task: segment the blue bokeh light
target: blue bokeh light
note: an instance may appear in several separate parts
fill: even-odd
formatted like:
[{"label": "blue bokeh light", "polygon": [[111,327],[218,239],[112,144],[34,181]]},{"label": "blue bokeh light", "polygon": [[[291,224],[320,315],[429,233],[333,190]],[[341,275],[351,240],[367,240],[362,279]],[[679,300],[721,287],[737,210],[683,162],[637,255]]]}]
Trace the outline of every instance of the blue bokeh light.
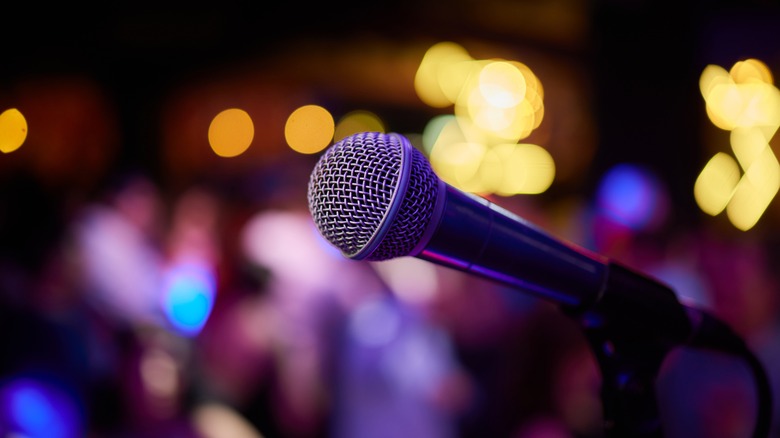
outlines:
[{"label": "blue bokeh light", "polygon": [[619,164],[609,170],[602,180],[598,188],[597,199],[600,212],[610,219],[636,231],[645,229],[657,222],[664,210],[663,200],[659,182],[651,172],[639,166],[631,164]]},{"label": "blue bokeh light", "polygon": [[70,394],[54,385],[33,378],[17,378],[6,383],[0,391],[0,431],[5,434],[16,434],[32,438],[73,438],[81,436],[81,422],[77,401]]},{"label": "blue bokeh light", "polygon": [[199,333],[209,318],[213,305],[216,286],[215,274],[204,265],[192,263],[184,263],[172,267],[166,274],[165,281],[165,288],[163,296],[163,310],[168,320],[178,332],[188,336],[193,336]]}]

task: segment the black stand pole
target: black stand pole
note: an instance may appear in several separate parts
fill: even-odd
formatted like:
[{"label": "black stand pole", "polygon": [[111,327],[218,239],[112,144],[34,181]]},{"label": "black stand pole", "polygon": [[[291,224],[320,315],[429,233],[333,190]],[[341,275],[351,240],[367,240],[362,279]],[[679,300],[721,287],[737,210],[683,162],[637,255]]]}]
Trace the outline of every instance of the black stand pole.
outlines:
[{"label": "black stand pole", "polygon": [[649,438],[663,436],[656,399],[655,382],[664,359],[669,350],[664,347],[621,339],[612,335],[602,327],[585,327],[585,335],[597,360],[602,377],[601,396],[603,411],[605,438],[624,437]]},{"label": "black stand pole", "polygon": [[658,409],[655,388],[656,381],[663,362],[670,351],[679,346],[710,349],[731,354],[746,360],[756,380],[758,411],[753,437],[766,437],[770,433],[772,396],[764,367],[741,338],[724,323],[708,313],[682,305],[672,290],[658,282],[638,274],[618,264],[610,263],[606,287],[600,297],[592,304],[575,309],[563,307],[564,312],[579,322],[594,354],[602,375],[601,397],[603,408],[605,437],[657,438],[664,436]]},{"label": "black stand pole", "polygon": [[597,303],[578,309],[563,309],[580,323],[596,359],[602,376],[601,397],[603,409],[605,438],[623,437],[646,438],[663,436],[662,426],[657,405],[655,386],[658,374],[665,358],[672,348],[685,342],[684,336],[691,331],[689,318],[684,306],[678,303],[675,293],[659,283],[613,263],[609,267],[607,287]]}]

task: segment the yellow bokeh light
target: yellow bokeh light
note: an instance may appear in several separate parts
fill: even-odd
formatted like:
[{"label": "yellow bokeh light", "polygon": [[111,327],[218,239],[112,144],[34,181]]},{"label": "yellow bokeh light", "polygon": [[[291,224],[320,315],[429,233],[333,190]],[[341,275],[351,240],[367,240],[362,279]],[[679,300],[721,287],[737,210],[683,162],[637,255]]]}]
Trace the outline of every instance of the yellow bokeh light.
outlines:
[{"label": "yellow bokeh light", "polygon": [[701,74],[699,84],[701,93],[705,100],[707,113],[713,124],[722,129],[729,130],[741,127],[764,126],[780,126],[780,93],[773,85],[773,78],[767,66],[761,61],[754,59],[749,59],[744,61],[736,62],[729,72],[721,67],[713,65],[708,65]]},{"label": "yellow bokeh light", "polygon": [[780,165],[770,148],[764,148],[763,152],[747,170],[744,176],[737,185],[733,195],[726,209],[727,215],[732,224],[740,230],[747,231],[755,225],[763,214],[780,188]]},{"label": "yellow bokeh light", "polygon": [[727,71],[723,67],[715,65],[707,65],[700,76],[699,83],[700,91],[706,102],[709,99],[709,95],[714,87],[718,85],[734,84],[733,80]]},{"label": "yellow bokeh light", "polygon": [[710,215],[715,216],[724,210],[733,196],[736,187],[740,179],[740,171],[739,166],[735,160],[729,155],[724,153],[718,153],[711,158],[697,178],[694,185],[694,198],[701,210]]},{"label": "yellow bokeh light", "polygon": [[705,104],[705,111],[709,120],[713,123],[713,125],[721,129],[725,130],[729,130],[734,127],[730,125],[726,121],[719,117],[718,113],[714,112],[712,108],[709,104]]},{"label": "yellow bokeh light", "polygon": [[[549,153],[540,146],[528,144],[516,144],[539,127],[544,116],[544,90],[540,81],[527,65],[517,61],[497,59],[481,60],[471,58],[461,46],[447,41],[433,46],[426,54],[418,70],[415,85],[421,98],[432,106],[446,106],[454,103],[454,115],[437,116],[426,125],[422,138],[422,148],[429,156],[434,169],[444,181],[464,191],[482,194],[497,193],[507,195],[522,193],[541,193],[551,185],[555,175],[555,164]],[[424,91],[423,84],[431,89]]]},{"label": "yellow bokeh light", "polygon": [[544,90],[541,82],[529,67],[523,63],[515,61],[510,62],[520,71],[524,78],[526,83],[526,91],[525,100],[530,104],[533,109],[533,120],[532,129],[538,128],[542,121],[544,113],[544,107],[543,102],[544,94]]},{"label": "yellow bokeh light", "polygon": [[528,117],[533,121],[531,125],[531,130],[538,128],[543,120],[545,108],[544,107],[541,95],[535,92],[531,91],[526,93],[526,98],[523,102],[528,104],[530,106],[532,113]]},{"label": "yellow bokeh light", "polygon": [[744,109],[740,119],[738,120],[737,127],[769,126],[774,127],[780,126],[780,92],[777,88],[770,84],[758,83],[743,84],[739,86],[743,89]]},{"label": "yellow bokeh light", "polygon": [[475,180],[471,189],[472,192],[489,194],[494,193],[499,190],[503,182],[505,169],[503,158],[501,155],[501,148],[497,146],[492,146],[487,148],[483,156],[475,176]]},{"label": "yellow bokeh light", "polygon": [[0,114],[0,150],[4,153],[9,153],[19,148],[24,142],[26,138],[28,129],[26,120],[19,110],[15,108],[11,108]]},{"label": "yellow bokeh light", "polygon": [[430,155],[437,144],[468,143],[472,143],[487,144],[487,138],[482,130],[476,127],[469,118],[457,116],[448,116],[439,122],[440,126],[434,126],[430,128],[425,128],[429,131],[424,139],[425,143],[433,140],[433,144],[429,146],[424,144],[425,149]]},{"label": "yellow bokeh light", "polygon": [[469,183],[473,180],[478,170],[486,151],[485,146],[479,143],[471,142],[459,142],[451,143],[437,142],[432,151],[430,158],[431,164],[434,170],[441,179],[451,185],[462,190],[471,192],[474,189],[469,187]]},{"label": "yellow bokeh light", "polygon": [[493,106],[499,108],[511,108],[516,106],[525,98],[526,90],[526,85],[525,78],[518,68],[510,63],[498,61],[489,63],[481,69],[478,78],[478,87],[481,94],[488,103]]},{"label": "yellow bokeh light", "polygon": [[733,152],[739,163],[743,169],[747,169],[753,164],[756,159],[760,157],[765,148],[769,147],[767,137],[764,131],[758,128],[737,128],[731,131],[730,138]]},{"label": "yellow bokeh light", "polygon": [[774,194],[780,186],[780,166],[771,148],[765,147],[746,171],[743,179],[750,180],[752,184]]},{"label": "yellow bokeh light", "polygon": [[368,111],[361,110],[351,112],[342,117],[336,125],[333,140],[338,141],[348,136],[363,132],[385,132],[385,128],[383,123],[377,115]]},{"label": "yellow bokeh light", "polygon": [[731,130],[739,127],[768,126],[775,126],[780,125],[780,92],[772,85],[757,82],[744,84],[720,84],[713,87],[708,96],[706,103],[712,122],[722,129]]},{"label": "yellow bokeh light", "polygon": [[544,98],[544,90],[541,82],[533,71],[525,64],[521,62],[517,61],[510,61],[508,62],[518,69],[525,79],[526,85],[528,92],[532,92],[537,95],[540,100]]},{"label": "yellow bokeh light", "polygon": [[[734,64],[728,72],[718,66],[708,65],[700,77],[700,90],[705,100],[707,114],[714,125],[722,129],[731,131],[730,141],[736,160],[723,153],[716,154],[700,173],[694,186],[694,194],[699,207],[708,214],[716,215],[725,209],[728,219],[738,229],[746,231],[755,225],[776,195],[780,186],[780,166],[769,143],[780,126],[780,91],[774,86],[771,72],[764,62],[756,59],[748,59]],[[745,173],[740,177],[741,168]]]},{"label": "yellow bokeh light", "polygon": [[473,60],[464,47],[454,42],[445,41],[433,45],[426,51],[415,75],[414,86],[417,94],[424,103],[433,107],[445,107],[454,103],[453,90],[453,84],[462,83],[462,76],[468,74],[468,66],[467,62]]},{"label": "yellow bokeh light", "polygon": [[717,126],[726,130],[731,130],[736,127],[739,119],[744,108],[743,101],[743,95],[736,84],[720,84],[713,87],[708,96],[707,103],[707,109],[711,115],[711,121]]},{"label": "yellow bokeh light", "polygon": [[773,78],[771,72],[766,64],[759,60],[751,58],[743,61],[736,62],[728,73],[736,83],[742,83],[759,82],[767,84],[773,84]]},{"label": "yellow bokeh light", "polygon": [[455,108],[457,114],[462,117],[470,119],[476,127],[484,131],[483,136],[492,139],[490,143],[507,142],[515,142],[529,136],[533,130],[536,123],[535,113],[530,102],[526,99],[521,100],[515,107],[502,108],[491,105],[484,97],[482,93],[475,86],[468,95],[464,95]]},{"label": "yellow bokeh light", "polygon": [[498,132],[509,128],[514,118],[514,107],[506,108],[495,107],[488,101],[478,87],[473,87],[469,91],[464,100],[466,105],[459,105],[459,108],[464,108],[465,112],[477,126],[489,132]]},{"label": "yellow bokeh light", "polygon": [[234,157],[239,155],[246,151],[252,142],[254,135],[254,125],[250,116],[243,110],[235,108],[231,108],[220,112],[212,121],[209,127],[208,134],[208,139],[212,149],[217,155],[224,157]]},{"label": "yellow bokeh light", "polygon": [[451,103],[456,103],[459,98],[464,91],[466,85],[477,77],[482,68],[486,63],[485,61],[471,60],[466,60],[449,64],[444,68],[440,69],[438,73],[438,82],[441,89]]},{"label": "yellow bokeh light", "polygon": [[464,84],[459,97],[456,101],[455,114],[463,119],[470,119],[476,128],[484,131],[482,135],[490,143],[515,142],[528,136],[540,122],[538,116],[542,113],[535,110],[534,104],[541,106],[541,101],[536,91],[536,85],[532,88],[527,87],[525,77],[514,63],[495,61],[486,64]]},{"label": "yellow bokeh light", "polygon": [[288,118],[285,127],[285,138],[290,148],[300,153],[307,154],[311,154],[319,152],[326,148],[333,140],[335,132],[335,127],[334,120],[329,111],[322,107],[317,105],[306,105],[295,110]]},{"label": "yellow bokeh light", "polygon": [[496,193],[503,195],[526,194],[538,194],[547,190],[555,179],[555,163],[548,151],[538,145],[523,143],[524,144],[508,145],[512,148],[503,152],[504,177],[502,183]]}]

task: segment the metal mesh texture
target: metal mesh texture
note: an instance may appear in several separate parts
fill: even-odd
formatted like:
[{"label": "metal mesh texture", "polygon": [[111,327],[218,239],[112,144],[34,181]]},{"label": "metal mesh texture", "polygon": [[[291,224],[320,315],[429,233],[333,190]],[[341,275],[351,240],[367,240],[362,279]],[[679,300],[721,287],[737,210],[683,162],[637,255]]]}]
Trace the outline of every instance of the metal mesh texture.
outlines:
[{"label": "metal mesh texture", "polygon": [[[400,136],[377,133],[360,133],[346,138],[336,143],[323,154],[312,172],[308,188],[308,205],[315,223],[323,236],[347,256],[353,256],[366,246],[379,228],[393,202],[401,202],[398,212],[391,220],[388,231],[374,251],[364,259],[374,261],[409,255],[420,240],[433,214],[438,187],[438,179],[424,156]],[[394,200],[400,176],[404,148],[410,148],[412,160],[406,164],[411,166],[407,190],[403,200]]]}]

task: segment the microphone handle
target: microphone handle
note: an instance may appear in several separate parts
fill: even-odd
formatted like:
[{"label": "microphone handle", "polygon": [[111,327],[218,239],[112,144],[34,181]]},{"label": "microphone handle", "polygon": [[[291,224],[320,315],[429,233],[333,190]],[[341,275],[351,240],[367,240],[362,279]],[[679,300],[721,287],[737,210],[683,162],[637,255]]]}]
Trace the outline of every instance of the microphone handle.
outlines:
[{"label": "microphone handle", "polygon": [[481,197],[461,191],[447,184],[443,184],[444,192],[437,207],[438,217],[433,218],[427,241],[422,243],[416,257],[504,284],[560,304],[569,309],[578,310],[610,320],[619,327],[633,327],[641,331],[649,330],[667,339],[680,341],[690,334],[691,327],[687,313],[671,289],[661,283],[583,248],[557,239],[526,220]]},{"label": "microphone handle", "polygon": [[443,184],[444,196],[440,199],[439,218],[434,217],[431,226],[436,227],[416,257],[435,263],[496,281],[563,304],[576,307],[596,300],[604,287],[606,272],[606,259],[588,253],[583,249],[561,242],[525,220],[481,197],[463,192],[447,184]]},{"label": "microphone handle", "polygon": [[564,311],[580,321],[596,355],[603,376],[602,391],[607,436],[660,436],[662,432],[657,412],[654,386],[656,376],[667,353],[677,345],[719,350],[746,359],[757,385],[758,414],[752,437],[768,437],[771,425],[772,393],[764,366],[739,336],[728,325],[704,311],[681,304],[673,290],[661,282],[578,246],[554,238],[534,225],[485,199],[459,190],[442,183],[435,214],[422,242],[411,255],[438,264],[501,283],[559,303]]}]

